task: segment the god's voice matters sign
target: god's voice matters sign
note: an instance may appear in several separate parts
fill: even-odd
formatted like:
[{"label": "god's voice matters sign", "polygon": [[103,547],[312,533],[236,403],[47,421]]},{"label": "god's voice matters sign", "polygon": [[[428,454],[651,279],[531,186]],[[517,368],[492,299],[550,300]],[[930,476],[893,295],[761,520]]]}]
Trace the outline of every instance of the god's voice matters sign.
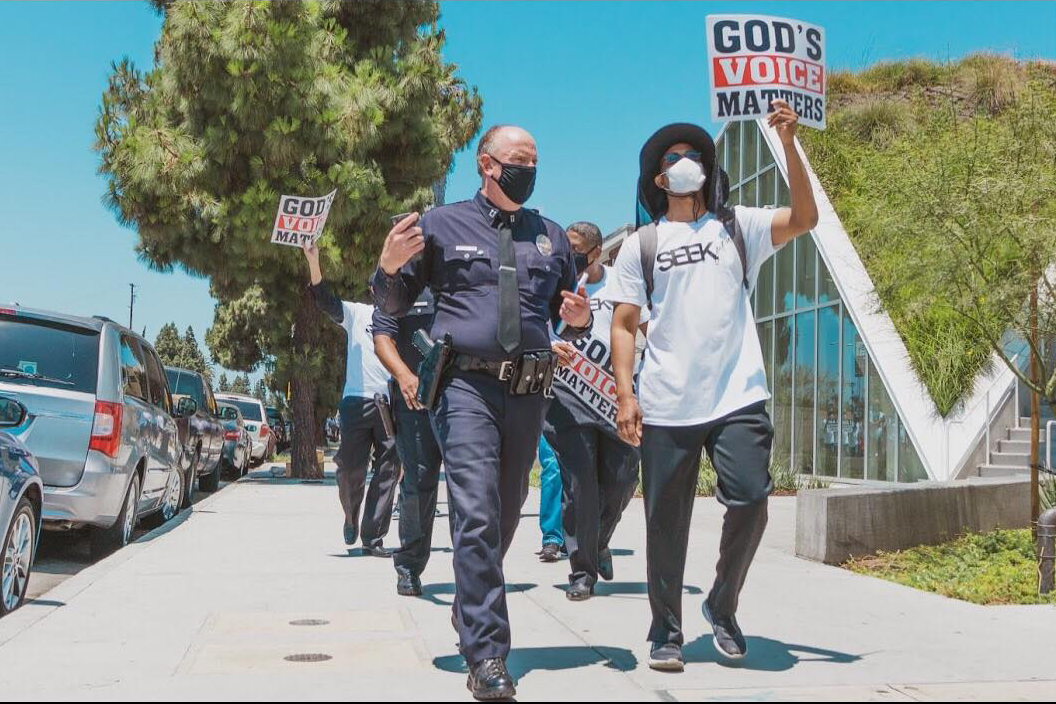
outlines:
[{"label": "god's voice matters sign", "polygon": [[272,235],[271,242],[284,245],[300,247],[310,241],[314,242],[321,236],[331,205],[336,194],[336,189],[324,197],[281,196]]},{"label": "god's voice matters sign", "polygon": [[800,123],[822,130],[826,127],[826,109],[825,34],[822,27],[797,20],[767,16],[745,15],[710,15],[706,17],[708,53],[712,88],[710,100],[712,120],[720,122],[758,119],[768,114],[771,100],[783,98],[800,117]]}]

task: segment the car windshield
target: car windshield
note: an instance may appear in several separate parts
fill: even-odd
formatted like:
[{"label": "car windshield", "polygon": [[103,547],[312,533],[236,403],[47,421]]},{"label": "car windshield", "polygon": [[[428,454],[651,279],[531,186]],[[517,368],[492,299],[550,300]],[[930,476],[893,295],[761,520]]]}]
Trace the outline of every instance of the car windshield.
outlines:
[{"label": "car windshield", "polygon": [[242,415],[245,420],[262,421],[261,408],[258,403],[246,400],[230,399],[226,399],[225,402],[235,406],[241,411]]},{"label": "car windshield", "polygon": [[196,375],[183,371],[171,369],[166,369],[166,373],[172,394],[186,395],[194,399],[199,409],[205,410],[207,406],[203,391],[201,382]]},{"label": "car windshield", "polygon": [[91,393],[96,391],[98,368],[99,333],[94,330],[0,312],[0,368],[7,371],[0,373],[0,381],[35,385]]}]

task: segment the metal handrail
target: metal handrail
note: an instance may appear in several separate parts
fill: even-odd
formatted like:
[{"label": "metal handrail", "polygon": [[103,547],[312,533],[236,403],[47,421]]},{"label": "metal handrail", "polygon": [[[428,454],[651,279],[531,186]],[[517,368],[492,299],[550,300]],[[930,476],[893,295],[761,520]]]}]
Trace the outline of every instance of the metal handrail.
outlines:
[{"label": "metal handrail", "polygon": [[[945,469],[948,476],[951,471],[949,450],[950,440],[950,427],[955,424],[964,425],[965,419],[969,416],[984,402],[986,403],[986,418],[983,430],[976,434],[969,446],[974,445],[978,440],[979,436],[985,434],[986,454],[986,463],[989,464],[991,460],[991,436],[990,429],[997,410],[1003,406],[1010,391],[1006,386],[997,403],[991,408],[990,401],[991,388],[987,389],[985,395],[963,413],[961,420],[945,420],[944,425],[944,441]],[[1008,370],[1012,377],[1012,387],[1011,391],[1014,395],[1015,413],[1015,427],[1018,428],[1020,423],[1019,398],[1019,378],[1014,371]],[[1022,352],[1021,350],[1009,360],[1015,366]]]}]

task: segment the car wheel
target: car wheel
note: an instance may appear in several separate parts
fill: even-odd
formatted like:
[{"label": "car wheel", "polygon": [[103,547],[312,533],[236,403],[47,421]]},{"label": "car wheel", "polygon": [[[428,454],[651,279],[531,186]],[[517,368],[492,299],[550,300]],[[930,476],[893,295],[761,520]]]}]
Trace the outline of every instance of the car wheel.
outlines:
[{"label": "car wheel", "polygon": [[184,488],[184,478],[181,470],[172,474],[159,510],[143,520],[151,527],[157,527],[166,523],[176,517],[180,513],[182,501],[185,495]]},{"label": "car wheel", "polygon": [[219,487],[222,462],[218,460],[210,473],[201,475],[199,479],[199,486],[202,491],[210,493],[217,491]]},{"label": "car wheel", "polygon": [[28,498],[23,497],[16,508],[0,550],[3,560],[2,574],[0,574],[0,616],[15,610],[24,602],[31,573],[34,554],[36,531],[36,520],[34,508]]},{"label": "car wheel", "polygon": [[91,537],[91,553],[94,560],[105,556],[126,545],[130,542],[133,530],[137,522],[140,493],[140,479],[138,473],[133,473],[120,514],[112,526],[93,530]]},{"label": "car wheel", "polygon": [[201,458],[199,447],[196,451],[194,459],[188,468],[184,483],[184,494],[181,506],[182,509],[190,508],[193,503],[194,494],[198,477],[197,471]]}]

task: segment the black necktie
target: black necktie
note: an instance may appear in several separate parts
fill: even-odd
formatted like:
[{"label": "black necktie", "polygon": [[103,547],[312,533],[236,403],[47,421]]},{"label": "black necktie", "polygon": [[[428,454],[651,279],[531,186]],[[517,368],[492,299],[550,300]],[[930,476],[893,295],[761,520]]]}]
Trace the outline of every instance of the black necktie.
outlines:
[{"label": "black necktie", "polygon": [[508,355],[521,344],[519,292],[517,274],[516,256],[511,227],[503,221],[499,226],[499,260],[498,323],[497,340]]}]

